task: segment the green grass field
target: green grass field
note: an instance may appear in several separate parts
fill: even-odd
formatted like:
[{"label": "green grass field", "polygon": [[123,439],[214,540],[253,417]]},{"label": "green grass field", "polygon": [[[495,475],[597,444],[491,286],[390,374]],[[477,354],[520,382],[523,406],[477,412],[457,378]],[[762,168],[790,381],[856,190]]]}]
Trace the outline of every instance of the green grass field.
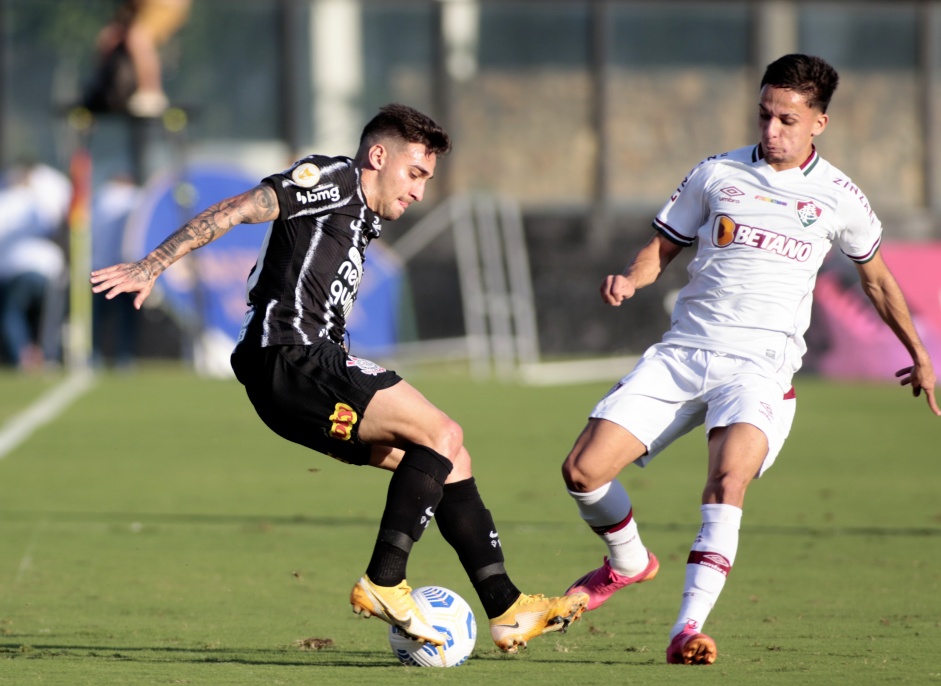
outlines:
[{"label": "green grass field", "polygon": [[[894,386],[825,384],[814,379],[798,379],[798,415],[791,437],[773,470],[750,488],[737,564],[706,629],[718,642],[720,660],[709,668],[664,665],[665,636],[676,615],[687,552],[698,527],[698,503],[705,467],[703,435],[689,435],[645,470],[630,468],[623,474],[645,542],[662,560],[657,581],[628,590],[560,635],[538,638],[520,656],[503,656],[489,642],[485,616],[455,557],[432,527],[415,549],[410,562],[409,583],[448,585],[471,602],[482,630],[473,659],[450,671],[400,667],[388,648],[385,624],[351,614],[347,594],[369,559],[388,476],[375,470],[348,467],[280,440],[261,425],[236,382],[201,380],[173,367],[100,378],[90,391],[0,462],[0,684],[393,684],[423,682],[474,684],[921,684],[941,682],[941,422],[907,392]],[[410,380],[463,425],[482,493],[500,528],[509,572],[526,592],[561,593],[578,575],[600,563],[604,548],[581,521],[561,482],[559,466],[593,404],[608,384],[537,388],[475,383],[458,376],[414,376]],[[0,375],[0,421],[8,421],[56,382]],[[309,638],[331,639],[323,650],[302,650],[296,642]]]}]

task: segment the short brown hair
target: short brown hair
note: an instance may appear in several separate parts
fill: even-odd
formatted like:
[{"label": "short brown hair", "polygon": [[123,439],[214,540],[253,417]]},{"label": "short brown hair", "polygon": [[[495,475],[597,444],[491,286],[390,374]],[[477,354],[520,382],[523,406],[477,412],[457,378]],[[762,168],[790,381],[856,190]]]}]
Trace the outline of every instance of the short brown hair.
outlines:
[{"label": "short brown hair", "polygon": [[389,137],[399,139],[409,143],[419,143],[425,146],[429,154],[445,155],[451,150],[451,141],[444,129],[428,116],[407,105],[395,103],[383,106],[380,110],[367,124],[363,130],[360,141],[360,148],[371,145],[380,139]]},{"label": "short brown hair", "polygon": [[822,58],[800,54],[788,54],[774,61],[767,67],[761,82],[761,88],[766,85],[794,91],[804,96],[808,107],[826,113],[831,99],[838,85],[839,77],[835,69]]}]

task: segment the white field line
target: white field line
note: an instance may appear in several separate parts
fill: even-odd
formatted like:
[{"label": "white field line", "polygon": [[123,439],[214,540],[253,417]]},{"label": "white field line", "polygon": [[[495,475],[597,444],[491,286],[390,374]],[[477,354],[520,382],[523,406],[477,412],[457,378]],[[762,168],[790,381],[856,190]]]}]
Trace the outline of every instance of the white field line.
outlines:
[{"label": "white field line", "polygon": [[94,382],[94,375],[89,371],[72,373],[66,380],[43,395],[32,405],[24,411],[5,422],[0,429],[0,461],[32,435],[40,427],[56,418],[75,400],[91,388]]}]

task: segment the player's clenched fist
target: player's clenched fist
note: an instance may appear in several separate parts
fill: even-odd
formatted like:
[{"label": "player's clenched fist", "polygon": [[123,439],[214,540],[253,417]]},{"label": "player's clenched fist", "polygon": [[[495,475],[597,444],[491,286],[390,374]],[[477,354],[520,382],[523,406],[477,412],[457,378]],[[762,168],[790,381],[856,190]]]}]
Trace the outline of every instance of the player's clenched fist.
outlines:
[{"label": "player's clenched fist", "polygon": [[609,275],[605,279],[601,286],[600,291],[602,299],[605,303],[614,306],[619,306],[623,300],[631,298],[634,294],[636,289],[632,281],[623,275]]}]

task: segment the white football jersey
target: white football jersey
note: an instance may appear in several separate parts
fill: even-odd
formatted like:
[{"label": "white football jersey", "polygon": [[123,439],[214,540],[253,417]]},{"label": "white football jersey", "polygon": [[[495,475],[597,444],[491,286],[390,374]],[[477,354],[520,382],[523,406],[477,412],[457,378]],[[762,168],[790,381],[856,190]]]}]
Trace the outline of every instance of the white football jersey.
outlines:
[{"label": "white football jersey", "polygon": [[806,347],[803,337],[810,322],[812,294],[819,268],[834,242],[854,262],[864,263],[876,255],[883,230],[865,195],[845,175],[814,152],[802,166],[778,172],[761,158],[758,144],[705,159],[690,173],[654,220],[654,227],[673,242],[689,247],[698,239],[697,254],[688,267],[690,282],[680,291],[664,342],[746,356],[758,360],[787,381],[800,366]]}]

